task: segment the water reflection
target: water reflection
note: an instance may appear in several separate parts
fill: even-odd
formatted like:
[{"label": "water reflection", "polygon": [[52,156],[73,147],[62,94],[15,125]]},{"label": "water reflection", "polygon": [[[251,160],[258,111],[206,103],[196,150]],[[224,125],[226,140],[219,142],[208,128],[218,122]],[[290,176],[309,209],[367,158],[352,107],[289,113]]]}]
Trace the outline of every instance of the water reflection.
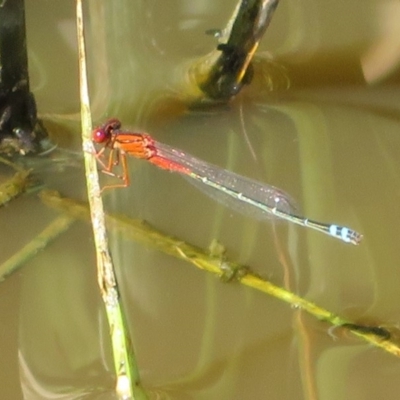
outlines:
[{"label": "water reflection", "polygon": [[[393,271],[398,259],[399,129],[397,110],[400,98],[396,85],[366,90],[360,59],[367,43],[374,43],[373,23],[377,2],[370,0],[360,9],[358,2],[337,2],[323,6],[316,3],[281,3],[263,46],[281,62],[293,84],[288,90],[258,95],[254,86],[229,106],[207,114],[159,101],[175,97],[176,68],[215,45],[205,30],[222,26],[232,10],[226,2],[206,6],[197,19],[176,18],[183,3],[90,2],[92,30],[88,29],[88,44],[92,50],[90,72],[96,119],[116,115],[130,125],[152,133],[156,138],[237,173],[281,187],[297,200],[301,209],[312,217],[354,225],[364,233],[365,242],[356,249],[304,230],[277,223],[261,223],[242,216],[206,198],[177,177],[131,160],[132,188],[112,193],[106,200],[107,210],[145,219],[170,234],[205,248],[215,239],[223,244],[229,257],[247,265],[278,283],[351,320],[370,319],[393,323],[399,319],[397,300],[400,277]],[[398,391],[398,361],[360,342],[332,341],[324,325],[268,297],[232,284],[224,284],[174,259],[111,233],[112,247],[145,386],[172,392],[174,398],[250,398],[272,398],[287,399],[331,396],[333,387],[338,398],[371,399],[383,397],[391,400]],[[108,342],[96,280],[90,227],[78,221],[73,228],[27,263],[23,269],[0,286],[4,332],[1,351],[4,357],[0,383],[6,398],[21,398],[20,379],[29,398],[44,398],[78,391],[94,398],[109,395],[113,387]],[[72,49],[54,57],[60,44],[57,34],[48,45],[55,51],[43,50],[42,27],[32,25],[32,52],[41,55],[41,84],[37,93],[41,112],[73,112],[78,110],[75,75],[76,55]],[[57,213],[44,207],[33,193],[0,210],[0,221],[3,227],[0,254],[4,262],[55,218]],[[64,194],[84,199],[84,181],[76,171],[72,183],[60,184],[75,168],[53,173],[46,182],[59,186]],[[73,18],[73,4],[51,11],[49,2],[36,3],[29,17],[31,24],[45,15]],[[148,34],[145,15],[151,16],[153,31]],[[325,54],[336,60],[335,68],[328,68]],[[57,29],[50,16],[48,28]],[[72,76],[58,78],[67,69]]]}]

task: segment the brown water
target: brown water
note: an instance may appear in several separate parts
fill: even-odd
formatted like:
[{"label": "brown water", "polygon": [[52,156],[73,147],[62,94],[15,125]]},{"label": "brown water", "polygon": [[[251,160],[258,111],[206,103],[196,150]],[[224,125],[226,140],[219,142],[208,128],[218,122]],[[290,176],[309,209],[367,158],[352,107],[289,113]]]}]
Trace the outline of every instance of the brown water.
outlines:
[{"label": "brown water", "polygon": [[[268,62],[275,91],[269,92],[267,73],[226,108],[206,112],[182,110],[181,91],[184,65],[214,48],[216,39],[204,34],[207,29],[223,27],[234,6],[235,1],[159,2],[86,1],[91,100],[96,123],[117,115],[126,125],[150,132],[160,141],[176,146],[203,159],[246,176],[280,187],[292,195],[305,215],[318,220],[343,224],[364,233],[364,241],[356,247],[288,223],[255,221],[212,201],[181,178],[136,160],[131,160],[132,187],[111,192],[106,199],[106,210],[146,220],[158,228],[189,243],[205,248],[215,239],[225,246],[227,258],[249,266],[274,282],[350,320],[396,329],[400,319],[399,298],[400,274],[396,272],[399,258],[400,135],[399,44],[398,20],[400,8],[396,1],[372,0],[323,2],[290,0],[280,4],[259,52],[274,60]],[[334,339],[328,332],[329,326],[270,297],[235,284],[225,284],[190,265],[110,232],[112,249],[144,386],[162,398],[183,399],[398,399],[400,360],[336,330]],[[6,399],[113,399],[114,378],[104,311],[97,287],[91,226],[77,221],[72,227],[0,285],[1,337],[0,397]],[[72,2],[36,1],[27,3],[27,23],[32,86],[41,112],[62,146],[79,151],[78,123],[69,122],[79,110],[74,9]],[[18,198],[0,210],[0,264],[13,255],[58,216],[33,194]],[[83,168],[75,158],[74,164],[56,168],[43,161],[36,164],[46,184],[73,198],[85,199]],[[76,130],[66,138],[59,135],[72,125]],[[283,90],[289,78],[292,86]]]}]

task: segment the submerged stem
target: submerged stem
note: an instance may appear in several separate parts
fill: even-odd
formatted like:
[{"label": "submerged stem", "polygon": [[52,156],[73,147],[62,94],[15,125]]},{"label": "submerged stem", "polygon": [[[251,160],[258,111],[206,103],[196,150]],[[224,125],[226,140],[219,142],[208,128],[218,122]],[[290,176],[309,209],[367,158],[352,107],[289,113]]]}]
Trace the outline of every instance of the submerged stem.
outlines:
[{"label": "submerged stem", "polygon": [[26,187],[27,183],[27,179],[31,171],[18,171],[8,180],[0,185],[0,206],[4,205],[11,200],[16,197],[23,193]]},{"label": "submerged stem", "polygon": [[[237,281],[242,284],[265,293],[289,304],[293,309],[302,310],[320,320],[328,323],[335,327],[346,329],[369,343],[400,358],[400,347],[390,339],[390,331],[377,327],[362,327],[343,318],[283,288],[278,286],[254,273],[250,269],[235,262],[216,256],[210,255],[209,251],[204,250],[161,232],[145,222],[118,215],[105,215],[106,227],[123,233],[128,238],[158,250],[164,253],[186,261],[200,269],[210,272],[220,277],[227,277],[227,271],[232,271]],[[88,205],[76,201],[72,199],[61,197],[57,192],[49,191],[41,191],[40,196],[45,204],[80,219],[89,220],[90,215]]]},{"label": "submerged stem", "polygon": [[62,215],[49,224],[45,229],[15,254],[2,264],[0,264],[0,282],[32,258],[40,251],[44,249],[48,244],[58,237],[70,227],[75,220],[73,217],[66,215]]}]

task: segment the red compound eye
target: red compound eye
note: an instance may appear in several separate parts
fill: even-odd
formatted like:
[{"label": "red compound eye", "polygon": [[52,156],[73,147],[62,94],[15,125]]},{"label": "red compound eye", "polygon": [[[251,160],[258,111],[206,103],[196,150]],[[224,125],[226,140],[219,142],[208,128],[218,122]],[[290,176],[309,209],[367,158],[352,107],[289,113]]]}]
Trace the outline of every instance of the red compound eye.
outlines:
[{"label": "red compound eye", "polygon": [[92,135],[92,140],[97,143],[102,143],[108,140],[110,135],[109,134],[103,127],[99,127],[94,129]]}]

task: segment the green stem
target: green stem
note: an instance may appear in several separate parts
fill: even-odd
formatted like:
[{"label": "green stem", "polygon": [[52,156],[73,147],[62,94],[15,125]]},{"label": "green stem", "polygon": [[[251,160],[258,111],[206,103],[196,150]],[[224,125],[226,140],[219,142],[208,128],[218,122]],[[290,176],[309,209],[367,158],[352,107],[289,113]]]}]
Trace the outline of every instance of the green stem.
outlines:
[{"label": "green stem", "polygon": [[[233,275],[239,283],[265,293],[289,304],[293,309],[305,311],[319,320],[326,322],[339,329],[345,329],[363,340],[400,358],[400,347],[390,339],[390,332],[380,327],[369,327],[353,323],[295,294],[264,279],[238,263],[223,259],[218,256],[209,255],[209,252],[165,234],[145,222],[118,215],[106,215],[105,220],[108,228],[121,232],[124,236],[133,240],[190,263],[198,268],[214,274],[219,277],[223,277],[229,274]],[[45,204],[80,219],[89,220],[90,216],[88,205],[66,198],[62,198],[57,192],[47,191],[41,191],[40,197]]]}]

